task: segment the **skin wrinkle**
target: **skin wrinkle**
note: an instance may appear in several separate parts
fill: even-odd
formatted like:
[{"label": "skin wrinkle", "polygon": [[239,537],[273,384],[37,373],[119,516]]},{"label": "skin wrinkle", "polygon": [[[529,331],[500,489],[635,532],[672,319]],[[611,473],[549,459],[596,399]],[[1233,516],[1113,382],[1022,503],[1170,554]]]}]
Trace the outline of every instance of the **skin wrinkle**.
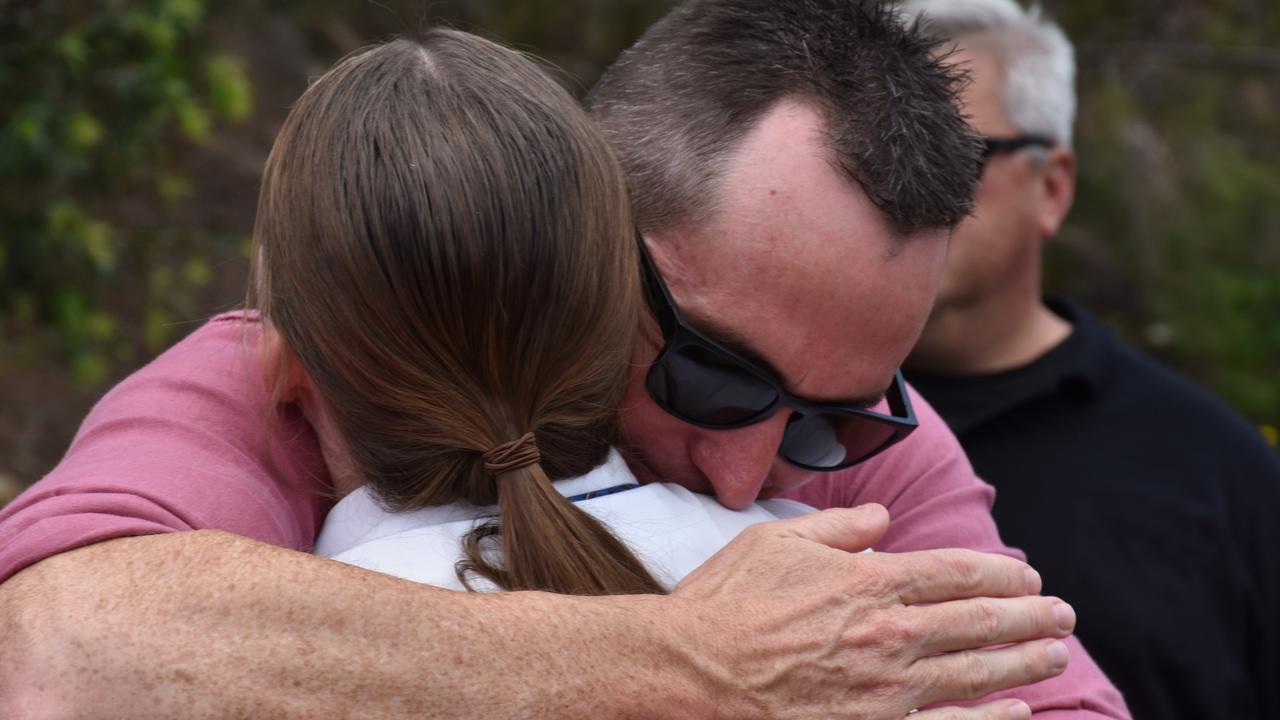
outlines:
[{"label": "skin wrinkle", "polygon": [[[818,639],[803,641],[802,637],[818,638],[817,634],[797,637],[797,644],[785,647],[787,658],[808,657],[813,661],[806,663],[790,662],[761,662],[769,667],[769,671],[761,675],[748,675],[754,679],[751,686],[753,690],[769,692],[799,684],[800,676],[809,676],[815,673],[846,678],[849,669],[835,659],[847,650],[841,643],[847,645],[850,637],[856,638],[855,643],[869,647],[884,646],[883,622],[875,621],[867,622],[868,618],[855,611],[861,604],[861,597],[846,593],[843,598],[834,596],[821,600],[818,605],[843,611],[842,632],[829,635],[826,640]],[[794,604],[788,613],[776,616],[765,626],[775,631],[814,616],[812,608]],[[851,632],[852,627],[864,630],[868,627],[874,627],[878,630],[871,634]],[[897,655],[886,647],[885,657],[891,660]],[[762,656],[762,661],[773,659]],[[879,688],[870,688],[873,692]]]}]

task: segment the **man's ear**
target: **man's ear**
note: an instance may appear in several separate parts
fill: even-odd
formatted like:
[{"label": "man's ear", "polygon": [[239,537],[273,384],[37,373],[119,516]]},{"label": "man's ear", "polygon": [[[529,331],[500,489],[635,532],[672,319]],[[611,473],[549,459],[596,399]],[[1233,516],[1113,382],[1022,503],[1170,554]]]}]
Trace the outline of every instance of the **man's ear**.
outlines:
[{"label": "man's ear", "polygon": [[1059,147],[1049,150],[1040,177],[1040,200],[1037,219],[1042,237],[1052,237],[1056,235],[1071,209],[1074,200],[1076,177],[1076,157],[1073,150]]},{"label": "man's ear", "polygon": [[280,334],[270,323],[264,321],[261,351],[263,376],[272,399],[279,404],[297,402],[301,395],[309,394],[314,390],[310,379],[297,355],[289,347]]}]

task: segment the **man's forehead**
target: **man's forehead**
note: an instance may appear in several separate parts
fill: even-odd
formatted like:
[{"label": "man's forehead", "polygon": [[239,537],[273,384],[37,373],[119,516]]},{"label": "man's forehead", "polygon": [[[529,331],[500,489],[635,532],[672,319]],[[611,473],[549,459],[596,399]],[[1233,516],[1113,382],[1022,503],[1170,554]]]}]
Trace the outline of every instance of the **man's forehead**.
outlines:
[{"label": "man's forehead", "polygon": [[1004,106],[1004,93],[1005,71],[1000,61],[987,46],[981,36],[970,36],[960,40],[950,61],[960,64],[969,72],[970,81],[963,88],[961,96],[962,107],[970,123],[980,132],[994,133],[1003,132],[1009,123]]},{"label": "man's forehead", "polygon": [[737,272],[684,274],[671,289],[683,318],[697,330],[759,368],[772,374],[789,392],[812,401],[845,403],[856,407],[875,405],[889,385],[897,363],[885,363],[851,352],[849,338],[859,331],[845,326],[859,323],[819,288],[790,285],[785,272],[760,276],[744,268]]},{"label": "man's forehead", "polygon": [[[692,226],[650,238],[655,260],[686,319],[732,342],[770,365],[792,393],[815,400],[865,398],[885,390],[923,325],[941,267],[941,257],[921,254],[915,240],[896,237],[887,218],[848,177],[833,167],[821,136],[822,118],[811,107],[781,104],[762,119],[724,170],[714,216]],[[932,245],[944,253],[945,242]]]},{"label": "man's forehead", "polygon": [[[853,395],[836,391],[810,395],[797,387],[800,383],[779,370],[763,351],[758,350],[749,332],[744,332],[708,317],[696,315],[685,317],[686,321],[700,332],[740,357],[772,375],[792,394],[813,402],[839,403],[851,407],[867,408],[878,404],[884,397],[891,380],[881,389]],[[808,367],[804,374],[810,375]]]}]

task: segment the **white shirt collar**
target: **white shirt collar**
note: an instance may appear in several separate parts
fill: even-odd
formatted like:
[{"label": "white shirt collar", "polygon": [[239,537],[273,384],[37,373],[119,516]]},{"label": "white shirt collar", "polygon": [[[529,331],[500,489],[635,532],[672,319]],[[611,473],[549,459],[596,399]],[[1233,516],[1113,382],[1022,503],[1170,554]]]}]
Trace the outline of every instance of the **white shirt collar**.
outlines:
[{"label": "white shirt collar", "polygon": [[614,487],[619,485],[637,483],[636,479],[619,452],[615,449],[610,449],[606,462],[582,476],[557,481],[553,484],[556,490],[564,496],[569,497]]},{"label": "white shirt collar", "polygon": [[[417,527],[439,525],[462,520],[472,520],[499,515],[497,506],[476,506],[458,502],[401,512],[392,512],[384,508],[368,485],[359,488],[344,497],[332,508],[317,541],[316,552],[320,554],[333,554],[332,548],[346,548],[382,536]],[[565,498],[635,482],[637,481],[616,449],[611,449],[605,462],[583,476],[556,481],[553,485]]]}]

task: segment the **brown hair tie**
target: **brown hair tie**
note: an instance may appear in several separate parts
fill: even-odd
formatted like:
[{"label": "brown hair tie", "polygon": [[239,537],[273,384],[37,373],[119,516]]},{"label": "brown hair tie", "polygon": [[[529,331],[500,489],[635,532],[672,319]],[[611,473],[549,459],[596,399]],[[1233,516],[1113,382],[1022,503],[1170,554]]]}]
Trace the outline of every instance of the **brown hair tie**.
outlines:
[{"label": "brown hair tie", "polygon": [[504,473],[536,464],[542,460],[533,432],[528,432],[519,438],[497,446],[483,454],[485,471],[495,477]]}]

